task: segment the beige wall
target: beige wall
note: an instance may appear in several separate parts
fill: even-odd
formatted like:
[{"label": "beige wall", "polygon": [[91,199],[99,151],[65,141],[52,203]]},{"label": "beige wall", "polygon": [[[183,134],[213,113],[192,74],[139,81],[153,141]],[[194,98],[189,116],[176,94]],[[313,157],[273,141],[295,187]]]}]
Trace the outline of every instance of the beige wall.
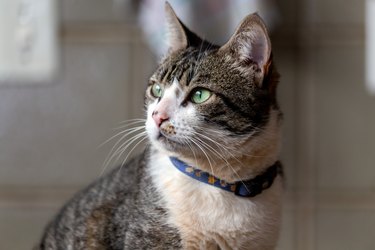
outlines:
[{"label": "beige wall", "polygon": [[[283,21],[272,36],[276,63],[282,75],[279,91],[280,101],[285,114],[283,158],[287,179],[284,215],[284,223],[279,249],[287,250],[375,249],[375,239],[372,235],[375,230],[375,174],[373,169],[375,160],[375,98],[365,93],[364,76],[364,2],[355,0],[346,1],[330,0],[287,0],[279,3]],[[112,1],[96,0],[63,0],[61,4],[61,13],[62,70],[60,79],[47,86],[0,86],[0,249],[28,249],[39,237],[44,225],[58,209],[75,191],[88,183],[100,174],[103,162],[111,146],[97,147],[114,133],[112,129],[122,120],[142,116],[142,93],[147,78],[155,64],[154,58],[143,43],[131,12],[113,11]]]},{"label": "beige wall", "polygon": [[289,190],[294,200],[293,208],[295,212],[292,217],[294,233],[292,249],[374,249],[375,213],[374,191],[375,181],[375,133],[373,129],[375,125],[375,96],[371,96],[366,92],[364,74],[364,1],[306,0],[299,2],[298,23],[296,27],[297,42],[296,46],[294,94],[295,112],[288,115],[294,117],[295,132],[294,163],[294,179]]},{"label": "beige wall", "polygon": [[154,66],[154,59],[142,41],[140,32],[134,25],[134,16],[122,10],[113,11],[112,1],[92,0],[65,0],[60,2],[61,20],[60,36],[62,57],[62,66],[60,78],[48,85],[0,86],[0,250],[30,249],[40,236],[43,228],[51,217],[72,194],[99,176],[103,168],[103,162],[113,144],[98,146],[112,136],[120,121],[142,116],[143,92],[147,77]]}]

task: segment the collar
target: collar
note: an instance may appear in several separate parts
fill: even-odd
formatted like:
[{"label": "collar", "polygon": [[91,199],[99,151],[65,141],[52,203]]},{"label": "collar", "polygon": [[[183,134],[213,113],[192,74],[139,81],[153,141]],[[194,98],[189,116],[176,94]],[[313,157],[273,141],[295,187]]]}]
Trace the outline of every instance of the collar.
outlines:
[{"label": "collar", "polygon": [[278,161],[268,168],[261,174],[252,179],[242,181],[238,181],[233,183],[228,183],[206,172],[200,170],[188,165],[185,163],[174,157],[169,157],[174,166],[183,173],[193,178],[194,179],[207,184],[224,190],[233,193],[237,196],[244,197],[253,197],[259,194],[264,190],[272,186],[274,180],[278,174],[282,174],[282,167],[280,162]]}]

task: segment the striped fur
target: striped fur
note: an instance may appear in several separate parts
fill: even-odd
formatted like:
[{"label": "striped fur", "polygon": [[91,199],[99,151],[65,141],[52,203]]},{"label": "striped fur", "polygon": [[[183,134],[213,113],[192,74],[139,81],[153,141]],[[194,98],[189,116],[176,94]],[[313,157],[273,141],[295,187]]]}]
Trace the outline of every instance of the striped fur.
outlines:
[{"label": "striped fur", "polygon": [[[167,3],[166,9],[171,36],[169,52],[151,77],[145,98],[147,120],[145,125],[149,139],[149,145],[142,154],[98,180],[72,198],[47,227],[41,241],[35,249],[175,249],[273,249],[277,242],[280,220],[282,185],[282,176],[277,177],[273,185],[255,198],[240,198],[224,191],[195,181],[176,170],[169,160],[169,156],[177,157],[191,165],[228,182],[232,182],[251,178],[261,173],[278,160],[282,116],[276,100],[276,89],[279,76],[273,64],[270,43],[265,26],[258,15],[250,15],[245,18],[227,44],[218,46],[203,40],[187,29]],[[190,96],[199,88],[204,88],[212,93],[208,100],[200,104],[193,103]],[[153,96],[152,87],[156,83],[163,88],[163,95],[157,98]],[[165,117],[159,125],[155,116],[162,113]]]}]

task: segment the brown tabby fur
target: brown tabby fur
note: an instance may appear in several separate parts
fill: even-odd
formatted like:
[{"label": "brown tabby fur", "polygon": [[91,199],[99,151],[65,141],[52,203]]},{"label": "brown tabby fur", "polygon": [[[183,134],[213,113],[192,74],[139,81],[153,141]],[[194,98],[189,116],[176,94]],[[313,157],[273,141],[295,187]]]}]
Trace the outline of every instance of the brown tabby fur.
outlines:
[{"label": "brown tabby fur", "polygon": [[[221,47],[203,40],[186,28],[167,3],[166,8],[170,33],[170,50],[153,75],[146,91],[145,104],[148,111],[147,123],[150,143],[142,154],[98,180],[82,191],[66,204],[46,229],[43,237],[36,249],[182,249],[274,249],[279,230],[282,186],[281,176],[277,177],[273,185],[254,198],[237,197],[231,193],[199,183],[177,171],[169,161],[169,156],[177,156],[182,160],[225,181],[231,182],[253,178],[278,161],[281,121],[281,114],[276,99],[276,89],[279,76],[272,61],[271,46],[265,26],[258,15],[250,15],[244,19],[228,43]],[[166,90],[176,88],[170,95],[183,100],[175,108],[177,113],[186,110],[194,110],[194,117],[177,119],[172,125],[172,119],[166,121],[160,128],[160,137],[154,137],[150,131],[155,128],[151,115],[165,99],[153,97],[150,88],[155,84],[160,84]],[[179,137],[193,129],[196,136],[206,143],[207,156],[197,147],[178,143]],[[213,93],[209,100],[199,105],[191,103],[191,94],[198,88],[205,88]]]}]

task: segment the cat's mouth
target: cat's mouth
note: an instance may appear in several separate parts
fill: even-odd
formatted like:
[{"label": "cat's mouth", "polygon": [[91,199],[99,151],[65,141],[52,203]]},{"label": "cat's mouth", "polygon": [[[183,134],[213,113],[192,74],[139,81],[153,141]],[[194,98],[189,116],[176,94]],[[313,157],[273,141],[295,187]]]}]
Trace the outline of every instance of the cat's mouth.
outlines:
[{"label": "cat's mouth", "polygon": [[170,138],[169,138],[161,132],[160,131],[158,137],[157,135],[157,140],[162,143],[164,144],[169,143],[178,143],[178,142]]},{"label": "cat's mouth", "polygon": [[157,137],[158,142],[159,141],[164,141],[168,139],[160,132],[159,133]]}]

